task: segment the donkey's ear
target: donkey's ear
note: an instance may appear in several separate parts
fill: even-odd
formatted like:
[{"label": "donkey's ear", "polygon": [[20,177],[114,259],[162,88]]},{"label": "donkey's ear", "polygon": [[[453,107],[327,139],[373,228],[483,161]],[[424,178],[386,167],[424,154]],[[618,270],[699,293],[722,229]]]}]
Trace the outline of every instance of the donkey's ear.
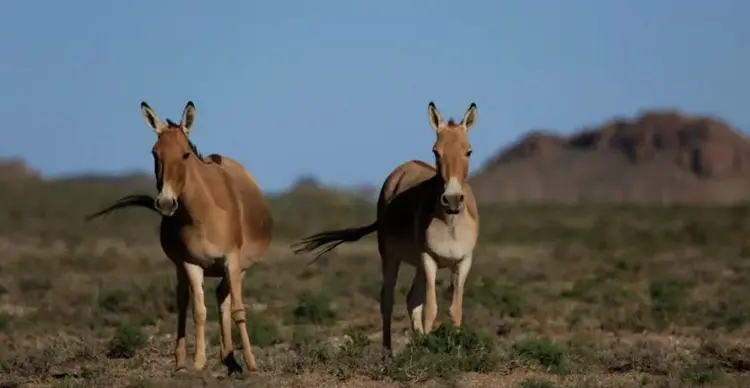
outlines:
[{"label": "donkey's ear", "polygon": [[461,124],[465,129],[468,133],[474,125],[476,121],[476,117],[477,107],[473,101],[465,113],[461,122]]},{"label": "donkey's ear", "polygon": [[141,109],[145,119],[148,126],[158,134],[163,130],[165,126],[159,117],[149,105],[144,101],[141,104]]},{"label": "donkey's ear", "polygon": [[195,118],[195,114],[196,112],[195,107],[192,101],[188,101],[184,109],[183,114],[181,120],[181,125],[185,133],[188,135],[194,124]]},{"label": "donkey's ear", "polygon": [[441,116],[434,103],[434,102],[430,101],[428,105],[428,117],[431,127],[437,132],[441,131],[444,126],[444,122]]}]

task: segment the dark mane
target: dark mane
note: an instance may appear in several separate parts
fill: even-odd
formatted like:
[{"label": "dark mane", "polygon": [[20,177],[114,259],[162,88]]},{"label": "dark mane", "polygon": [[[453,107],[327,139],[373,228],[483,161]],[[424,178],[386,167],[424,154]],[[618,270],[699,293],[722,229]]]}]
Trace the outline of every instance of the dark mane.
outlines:
[{"label": "dark mane", "polygon": [[[203,156],[198,150],[194,143],[188,138],[187,139],[188,143],[193,153],[202,161],[203,161]],[[168,118],[167,117],[166,121],[169,127],[180,127],[180,124],[176,123],[170,119]]]},{"label": "dark mane", "polygon": [[203,161],[203,156],[198,150],[194,143],[192,143],[188,138],[188,143],[191,149],[200,160]]},{"label": "dark mane", "polygon": [[452,126],[458,125],[454,119],[452,118],[451,117],[448,121],[447,125]]}]

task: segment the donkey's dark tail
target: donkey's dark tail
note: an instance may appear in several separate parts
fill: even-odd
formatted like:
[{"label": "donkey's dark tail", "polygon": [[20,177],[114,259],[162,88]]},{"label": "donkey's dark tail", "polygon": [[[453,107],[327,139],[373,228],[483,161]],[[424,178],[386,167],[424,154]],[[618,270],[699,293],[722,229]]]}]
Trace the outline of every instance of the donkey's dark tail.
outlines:
[{"label": "donkey's dark tail", "polygon": [[357,241],[367,235],[377,231],[377,221],[371,224],[360,227],[321,232],[304,238],[297,242],[291,245],[292,251],[296,254],[311,252],[317,255],[309,264],[314,262],[323,255],[331,251],[341,244],[344,243]]},{"label": "donkey's dark tail", "polygon": [[85,220],[88,221],[116,210],[118,210],[129,207],[140,207],[148,209],[158,213],[158,212],[154,207],[154,199],[151,195],[138,194],[134,195],[130,195],[122,197],[113,204],[105,208],[94,213],[90,214],[85,217]]}]

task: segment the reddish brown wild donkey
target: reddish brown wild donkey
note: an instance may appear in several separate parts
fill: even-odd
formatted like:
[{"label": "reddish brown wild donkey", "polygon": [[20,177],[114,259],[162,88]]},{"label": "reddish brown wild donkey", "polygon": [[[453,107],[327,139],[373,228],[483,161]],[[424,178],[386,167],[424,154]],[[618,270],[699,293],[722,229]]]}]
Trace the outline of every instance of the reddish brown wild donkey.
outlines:
[{"label": "reddish brown wild donkey", "polygon": [[391,354],[391,330],[394,290],[401,261],[417,267],[417,271],[407,297],[407,308],[413,331],[429,334],[436,318],[437,304],[435,285],[437,269],[447,267],[452,271],[450,317],[454,325],[461,326],[464,285],[472,264],[474,250],[479,230],[479,215],[474,196],[467,180],[471,150],[468,134],[476,120],[476,105],[472,102],[459,124],[452,120],[445,122],[431,101],[428,105],[428,119],[437,136],[433,146],[436,168],[420,161],[413,160],[400,165],[388,175],[381,189],[377,205],[377,219],[372,224],[356,228],[322,232],[305,238],[291,247],[296,253],[317,252],[317,258],[345,242],[354,242],[371,233],[378,232],[378,249],[381,257],[383,281],[380,298],[384,349]]},{"label": "reddish brown wild donkey", "polygon": [[205,324],[206,314],[203,285],[204,277],[220,277],[221,281],[216,290],[217,303],[220,307],[221,345],[221,359],[231,373],[243,371],[234,357],[231,330],[232,319],[239,329],[245,363],[248,370],[256,370],[256,365],[246,327],[246,314],[242,293],[242,282],[247,268],[253,263],[261,260],[271,241],[273,222],[267,200],[251,175],[235,160],[216,154],[203,158],[188,137],[195,121],[195,106],[188,101],[179,124],[168,120],[164,123],[146,103],[142,101],[141,109],[147,124],[158,136],[152,150],[158,194],[155,198],[145,195],[134,195],[121,198],[114,204],[87,217],[92,219],[118,209],[134,206],[149,209],[161,214],[160,241],[164,252],[175,265],[177,279],[176,298],[178,321],[175,360],[177,370],[184,370],[186,366],[186,322],[188,303],[191,293],[196,344],[194,366],[198,370],[204,369],[206,361]]}]

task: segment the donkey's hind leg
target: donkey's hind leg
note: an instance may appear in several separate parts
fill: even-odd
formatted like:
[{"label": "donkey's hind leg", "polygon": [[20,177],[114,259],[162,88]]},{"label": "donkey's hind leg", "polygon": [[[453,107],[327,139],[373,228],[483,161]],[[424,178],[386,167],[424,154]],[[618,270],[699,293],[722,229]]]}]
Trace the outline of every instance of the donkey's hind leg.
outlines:
[{"label": "donkey's hind leg", "polygon": [[232,319],[238,328],[240,333],[243,351],[243,357],[245,361],[245,365],[249,372],[257,370],[257,365],[252,350],[247,330],[246,319],[246,312],[243,300],[242,291],[242,283],[245,273],[239,262],[239,252],[235,252],[227,256],[226,278],[228,279],[231,304],[231,313]]},{"label": "donkey's hind leg", "polygon": [[174,352],[175,362],[175,371],[181,372],[186,369],[187,348],[186,341],[186,325],[188,305],[190,296],[189,283],[184,266],[178,265],[176,269],[177,279],[175,292],[177,315],[177,332]]},{"label": "donkey's hind leg", "polygon": [[219,308],[221,343],[220,357],[222,362],[228,369],[228,374],[241,373],[242,369],[234,357],[232,334],[231,300],[229,296],[230,292],[229,283],[225,274],[216,289],[216,293],[217,305]]},{"label": "donkey's hind leg", "polygon": [[393,306],[394,294],[396,290],[396,282],[398,279],[398,273],[400,262],[393,257],[388,255],[383,249],[380,254],[383,274],[383,283],[380,289],[380,316],[383,322],[383,349],[388,356],[393,353],[391,345],[391,323],[393,319]]}]

